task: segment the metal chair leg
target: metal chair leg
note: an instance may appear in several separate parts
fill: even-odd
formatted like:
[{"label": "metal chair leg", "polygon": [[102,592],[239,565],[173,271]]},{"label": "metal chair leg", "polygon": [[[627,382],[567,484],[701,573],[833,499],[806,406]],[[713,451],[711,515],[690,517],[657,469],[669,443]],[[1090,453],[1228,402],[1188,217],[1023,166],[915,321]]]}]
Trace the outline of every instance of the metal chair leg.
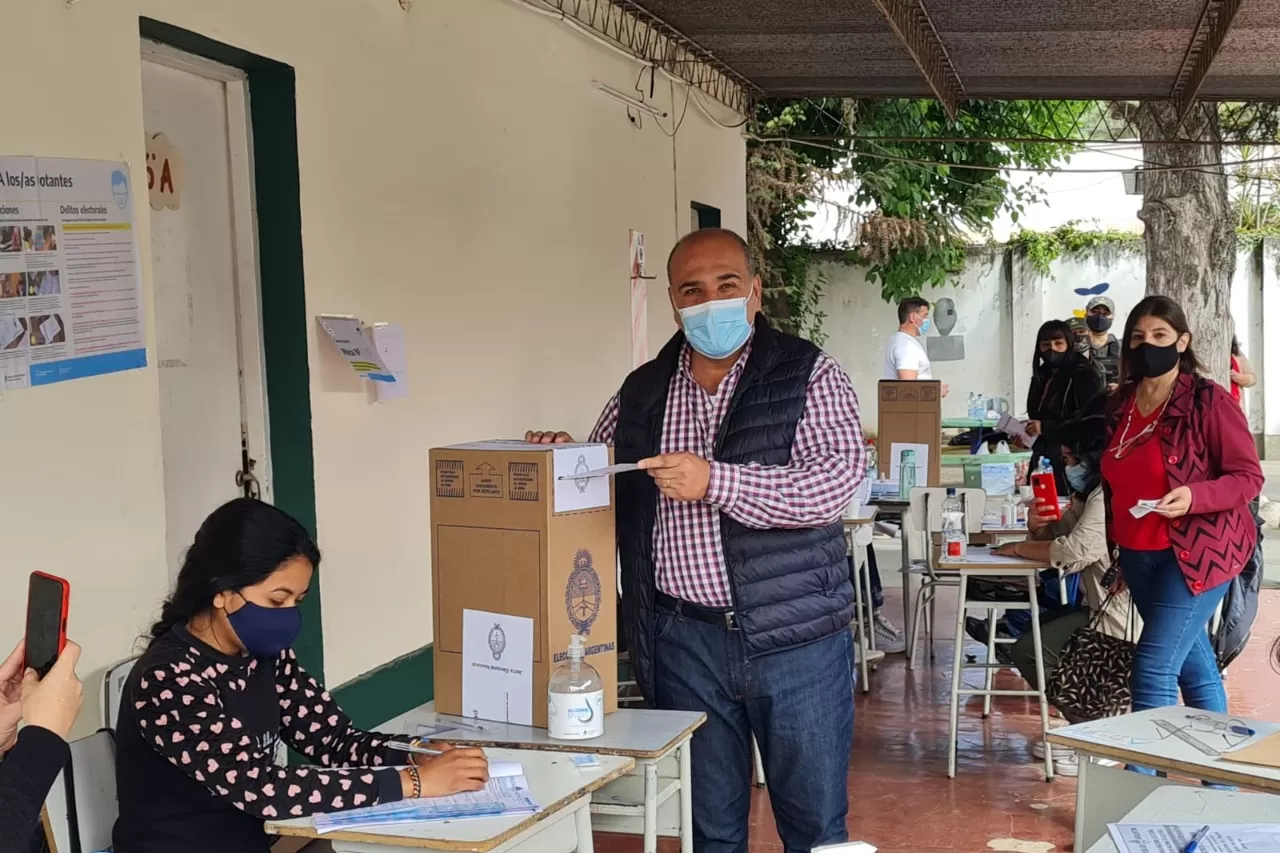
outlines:
[{"label": "metal chair leg", "polygon": [[966,613],[965,602],[966,598],[968,577],[961,573],[959,585],[959,595],[955,628],[955,640],[952,679],[950,695],[949,712],[948,776],[955,779],[956,771],[958,740],[958,707],[962,668],[964,657],[964,621]]},{"label": "metal chair leg", "polygon": [[[988,638],[985,663],[989,665],[995,663],[997,611],[992,609],[988,611]],[[994,684],[995,670],[988,666],[985,671],[984,678],[984,687],[988,694],[984,696],[983,709],[983,718],[990,717],[992,706],[992,697],[990,693]]]},{"label": "metal chair leg", "polygon": [[1038,604],[1038,598],[1035,581],[1029,582],[1029,601],[1036,676],[1036,688],[1038,692],[1042,730],[1042,737],[1045,747],[1045,781],[1052,781],[1054,777],[1053,748],[1046,738],[1049,732],[1049,705],[1046,692],[1046,682]]}]

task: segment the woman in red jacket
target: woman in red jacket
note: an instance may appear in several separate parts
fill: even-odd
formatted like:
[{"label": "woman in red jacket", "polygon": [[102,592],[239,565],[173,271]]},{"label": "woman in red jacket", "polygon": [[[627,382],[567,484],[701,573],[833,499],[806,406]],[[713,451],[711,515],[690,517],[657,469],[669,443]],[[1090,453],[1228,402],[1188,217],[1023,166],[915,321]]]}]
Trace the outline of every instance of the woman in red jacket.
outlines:
[{"label": "woman in red jacket", "polygon": [[1246,565],[1255,547],[1257,531],[1247,504],[1262,490],[1263,476],[1253,439],[1243,413],[1225,388],[1200,376],[1200,365],[1192,349],[1192,336],[1181,306],[1164,296],[1148,296],[1128,316],[1123,339],[1121,385],[1114,397],[1111,440],[1100,467],[1109,492],[1109,535],[1118,547],[1121,575],[1144,622],[1131,677],[1133,711],[1177,705],[1180,689],[1187,706],[1226,713],[1226,696],[1206,628],[1230,581]]}]

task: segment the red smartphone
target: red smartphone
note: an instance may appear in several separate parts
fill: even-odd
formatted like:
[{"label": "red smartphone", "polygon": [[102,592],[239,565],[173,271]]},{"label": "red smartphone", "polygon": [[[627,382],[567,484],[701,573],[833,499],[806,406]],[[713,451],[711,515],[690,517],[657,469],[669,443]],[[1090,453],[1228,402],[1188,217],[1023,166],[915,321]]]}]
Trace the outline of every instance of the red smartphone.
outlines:
[{"label": "red smartphone", "polygon": [[68,581],[59,577],[37,571],[30,574],[25,637],[25,666],[36,670],[42,679],[53,666],[66,645],[66,631],[69,608],[70,585]]},{"label": "red smartphone", "polygon": [[1043,515],[1054,521],[1061,520],[1061,507],[1058,500],[1057,487],[1054,473],[1050,470],[1037,472],[1031,476],[1031,481],[1033,492],[1036,502],[1039,506],[1034,505],[1030,508],[1031,512],[1041,513],[1040,507],[1043,507]]}]

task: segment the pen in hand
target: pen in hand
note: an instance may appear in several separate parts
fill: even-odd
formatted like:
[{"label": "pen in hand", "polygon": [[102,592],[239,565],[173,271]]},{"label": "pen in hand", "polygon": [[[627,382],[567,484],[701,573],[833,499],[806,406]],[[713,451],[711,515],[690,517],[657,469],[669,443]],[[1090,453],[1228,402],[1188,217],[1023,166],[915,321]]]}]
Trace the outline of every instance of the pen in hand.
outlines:
[{"label": "pen in hand", "polygon": [[444,753],[440,750],[434,749],[415,743],[408,744],[394,741],[389,741],[384,745],[388,748],[403,752],[433,756],[439,756]]},{"label": "pen in hand", "polygon": [[1197,853],[1200,844],[1208,834],[1210,830],[1210,826],[1206,825],[1193,835],[1191,839],[1183,850],[1183,853]]}]

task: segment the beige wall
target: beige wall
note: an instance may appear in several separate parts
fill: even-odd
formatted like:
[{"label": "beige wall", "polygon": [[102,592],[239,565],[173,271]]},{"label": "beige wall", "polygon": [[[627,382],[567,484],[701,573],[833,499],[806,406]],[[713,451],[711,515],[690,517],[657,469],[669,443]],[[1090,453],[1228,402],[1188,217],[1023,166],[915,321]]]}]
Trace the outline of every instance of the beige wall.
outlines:
[{"label": "beige wall", "polygon": [[[6,31],[22,34],[0,56],[4,76],[33,83],[7,103],[4,154],[126,159],[142,175],[143,142],[137,40],[138,15],[152,17],[284,62],[296,68],[304,249],[309,313],[335,312],[406,325],[413,397],[377,406],[312,327],[311,362],[318,526],[324,555],[323,586],[327,680],[336,685],[431,640],[425,462],[428,447],[459,440],[512,435],[539,424],[584,433],[629,366],[628,228],[645,231],[655,273],[676,235],[688,229],[690,199],[722,208],[726,226],[744,227],[743,139],[690,105],[673,141],[671,119],[632,127],[622,106],[591,91],[593,79],[630,92],[640,66],[508,0],[420,0],[407,16],[394,0],[85,0],[69,9],[54,0],[9,4]],[[71,631],[86,648],[83,676],[124,655],[165,592],[164,523],[156,374],[147,370],[7,394],[0,408],[0,471],[6,487],[0,529],[5,556],[0,572],[0,640],[18,637],[28,569],[64,572],[74,584]],[[650,328],[654,348],[673,330],[664,280],[651,283]],[[657,98],[679,118],[686,95],[659,76]],[[144,227],[140,254],[150,257]]]}]

